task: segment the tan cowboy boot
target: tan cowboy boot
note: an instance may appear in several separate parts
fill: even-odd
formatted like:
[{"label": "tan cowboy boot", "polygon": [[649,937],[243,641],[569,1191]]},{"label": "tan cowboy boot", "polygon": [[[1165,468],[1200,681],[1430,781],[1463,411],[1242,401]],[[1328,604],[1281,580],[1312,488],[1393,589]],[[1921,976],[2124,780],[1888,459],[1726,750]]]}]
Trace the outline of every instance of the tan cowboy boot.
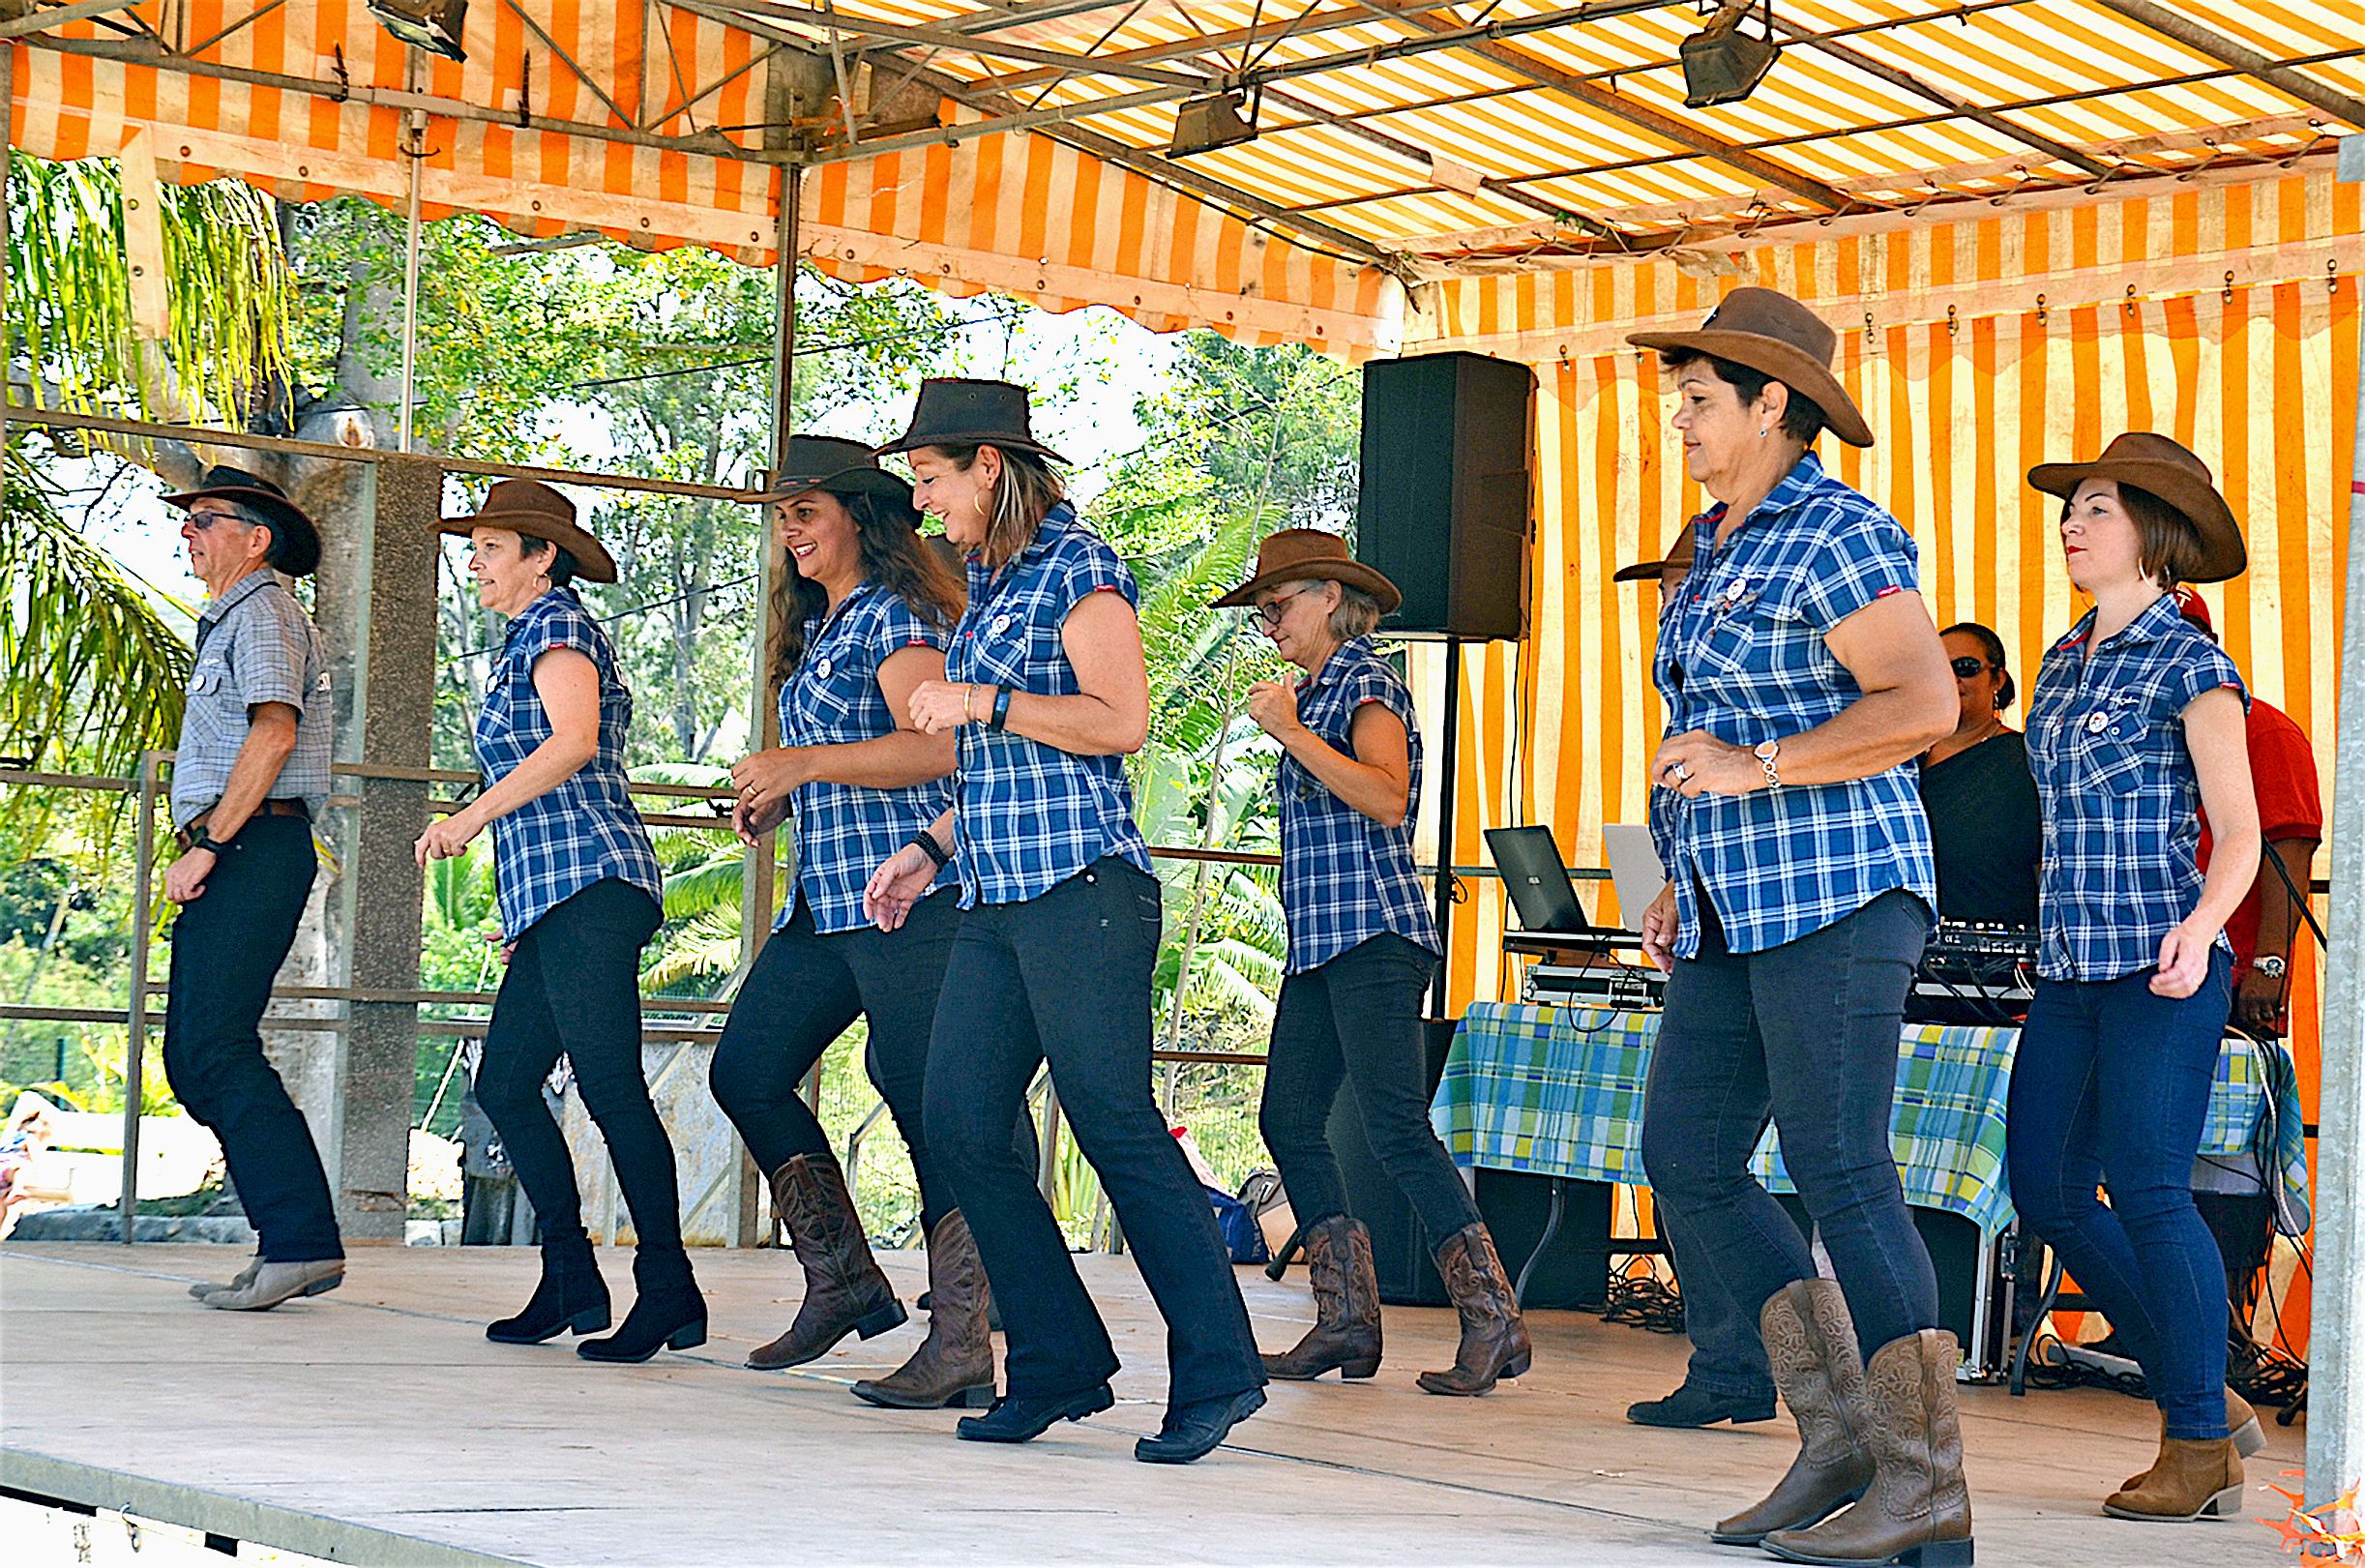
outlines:
[{"label": "tan cowboy boot", "polygon": [[794,1157],[770,1176],[776,1210],[786,1226],[805,1277],[806,1292],[790,1329],[750,1355],[746,1365],[760,1370],[778,1370],[804,1364],[827,1352],[850,1332],[868,1339],[900,1326],[907,1316],[872,1256],[835,1157],[825,1154]]},{"label": "tan cowboy boot", "polygon": [[931,1301],[929,1331],[921,1346],[904,1365],[884,1378],[856,1381],[851,1390],[858,1398],[882,1406],[901,1408],[985,1407],[995,1395],[995,1373],[989,1323],[990,1287],[979,1253],[961,1210],[952,1210],[938,1221],[927,1244]]},{"label": "tan cowboy boot", "polygon": [[1874,1464],[1848,1427],[1848,1412],[1862,1405],[1865,1379],[1844,1293],[1835,1283],[1818,1278],[1795,1282],[1766,1300],[1760,1316],[1762,1338],[1776,1385],[1799,1429],[1802,1446],[1789,1470],[1763,1501],[1716,1524],[1710,1536],[1721,1545],[1756,1545],[1774,1530],[1806,1528],[1860,1497],[1874,1476]]},{"label": "tan cowboy boot", "polygon": [[1511,1283],[1484,1223],[1472,1223],[1446,1239],[1435,1254],[1438,1270],[1461,1321],[1461,1335],[1455,1366],[1445,1371],[1422,1373],[1416,1380],[1421,1388],[1433,1394],[1470,1396],[1487,1393],[1500,1377],[1516,1378],[1530,1369],[1531,1347]]},{"label": "tan cowboy boot", "polygon": [[[2239,1395],[2229,1386],[2225,1395],[2227,1428],[2238,1458],[2246,1459],[2262,1451],[2266,1445],[2262,1423],[2257,1411]],[[2120,1491],[2131,1492],[2140,1489],[2167,1454],[2166,1415],[2163,1411],[2161,1419],[2161,1446],[2152,1467],[2123,1482]]]},{"label": "tan cowboy boot", "polygon": [[2242,1513],[2245,1471],[2232,1437],[2202,1440],[2165,1438],[2160,1462],[2134,1487],[2113,1494],[2103,1504],[2105,1514],[2121,1519],[2156,1522],[2186,1522],[2198,1518],[2236,1518]]},{"label": "tan cowboy boot", "polygon": [[1304,1239],[1317,1321],[1288,1352],[1261,1356],[1268,1376],[1285,1380],[1310,1380],[1336,1367],[1347,1380],[1375,1376],[1382,1355],[1382,1319],[1369,1228],[1349,1216],[1337,1215],[1318,1223],[1305,1233]]},{"label": "tan cowboy boot", "polygon": [[1848,1413],[1848,1428],[1873,1460],[1874,1477],[1860,1501],[1822,1524],[1809,1528],[1769,1532],[1759,1544],[1762,1550],[1783,1560],[1850,1568],[1905,1562],[1918,1568],[1967,1568],[1974,1561],[1970,1509],[1962,1471],[1962,1442],[1954,1397],[1954,1376],[1961,1354],[1953,1334],[1927,1328],[1884,1345],[1866,1365],[1863,1398]]},{"label": "tan cowboy boot", "polygon": [[188,1293],[193,1299],[201,1301],[208,1295],[220,1291],[234,1291],[243,1289],[252,1282],[264,1262],[257,1255],[239,1273],[226,1283],[201,1281],[189,1285]]}]

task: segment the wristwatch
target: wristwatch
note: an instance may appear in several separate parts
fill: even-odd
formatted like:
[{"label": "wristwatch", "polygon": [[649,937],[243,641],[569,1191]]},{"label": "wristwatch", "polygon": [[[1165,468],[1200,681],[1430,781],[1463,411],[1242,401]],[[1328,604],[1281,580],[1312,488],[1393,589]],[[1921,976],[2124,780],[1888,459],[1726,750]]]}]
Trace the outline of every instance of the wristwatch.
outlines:
[{"label": "wristwatch", "polygon": [[2267,978],[2279,981],[2287,974],[2287,960],[2277,955],[2262,955],[2254,959],[2252,965],[2254,971]]},{"label": "wristwatch", "polygon": [[1778,787],[1783,784],[1776,765],[1781,744],[1780,739],[1771,739],[1753,748],[1753,754],[1759,761],[1768,785]]}]

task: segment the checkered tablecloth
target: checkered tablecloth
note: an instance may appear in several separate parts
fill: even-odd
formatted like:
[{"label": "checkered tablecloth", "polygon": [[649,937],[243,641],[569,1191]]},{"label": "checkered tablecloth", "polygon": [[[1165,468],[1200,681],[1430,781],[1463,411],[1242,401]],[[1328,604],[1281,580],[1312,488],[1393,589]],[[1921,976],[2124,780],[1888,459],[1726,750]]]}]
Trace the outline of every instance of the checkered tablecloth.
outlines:
[{"label": "checkered tablecloth", "polygon": [[[1481,1002],[1466,1010],[1433,1104],[1433,1124],[1458,1164],[1596,1181],[1641,1184],[1641,1131],[1643,1089],[1659,1014]],[[2013,1220],[2005,1166],[2005,1110],[2018,1029],[1907,1025],[1902,1031],[1891,1134],[1907,1202],[1964,1215],[1994,1235]],[[2252,1155],[2268,1119],[2269,1067],[2247,1042],[2230,1039],[2220,1062],[2202,1155]],[[2294,1177],[2297,1120],[2295,1097],[2278,1122],[2291,1129],[2266,1168],[2281,1169],[2288,1194]],[[1771,1128],[1753,1164],[1773,1190],[1792,1191]],[[2300,1148],[2295,1173],[2301,1199],[2305,1197],[2304,1149]]]}]

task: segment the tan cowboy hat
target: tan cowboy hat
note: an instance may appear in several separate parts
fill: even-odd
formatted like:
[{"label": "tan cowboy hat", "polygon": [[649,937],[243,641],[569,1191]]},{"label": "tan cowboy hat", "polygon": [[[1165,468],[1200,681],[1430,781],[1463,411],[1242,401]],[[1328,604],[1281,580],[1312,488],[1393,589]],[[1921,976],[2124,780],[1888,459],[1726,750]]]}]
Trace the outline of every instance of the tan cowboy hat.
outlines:
[{"label": "tan cowboy hat", "polygon": [[1336,580],[1371,594],[1378,603],[1382,615],[1394,612],[1402,604],[1402,594],[1384,575],[1351,557],[1342,537],[1311,527],[1277,530],[1261,543],[1251,577],[1240,586],[1212,602],[1212,607],[1250,606],[1257,593],[1292,580]]},{"label": "tan cowboy hat", "polygon": [[477,527],[502,528],[560,546],[574,557],[579,579],[611,584],[619,579],[616,565],[605,547],[577,523],[576,505],[553,488],[534,480],[509,479],[494,483],[480,509],[473,515],[442,519],[440,532],[464,537]]},{"label": "tan cowboy hat", "polygon": [[1612,577],[1612,582],[1623,582],[1660,579],[1668,569],[1679,567],[1688,570],[1695,557],[1696,548],[1693,530],[1687,526],[1682,530],[1668,556],[1664,559],[1641,561],[1619,569]]},{"label": "tan cowboy hat", "polygon": [[1874,445],[1874,436],[1860,410],[1831,370],[1838,340],[1836,332],[1799,302],[1774,289],[1751,286],[1729,292],[1697,331],[1636,333],[1627,341],[1648,350],[1690,349],[1743,366],[1779,381],[1799,396],[1812,399],[1822,412],[1827,428],[1847,443],[1863,449]]},{"label": "tan cowboy hat", "polygon": [[2229,579],[2246,571],[2247,555],[2240,525],[2213,482],[2211,471],[2198,456],[2169,437],[2148,431],[2132,431],[2114,437],[2099,458],[2089,461],[2039,464],[2028,471],[2028,482],[2038,489],[2069,500],[2085,479],[2101,479],[2141,488],[2177,512],[2193,526],[2202,547],[2201,558],[2183,576],[2186,580],[2205,582]]}]

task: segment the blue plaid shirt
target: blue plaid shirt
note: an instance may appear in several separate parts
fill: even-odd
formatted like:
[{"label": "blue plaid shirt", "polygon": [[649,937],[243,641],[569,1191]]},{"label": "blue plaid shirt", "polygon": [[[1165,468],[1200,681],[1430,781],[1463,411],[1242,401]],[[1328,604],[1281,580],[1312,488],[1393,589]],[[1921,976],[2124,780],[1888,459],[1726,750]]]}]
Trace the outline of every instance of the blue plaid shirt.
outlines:
[{"label": "blue plaid shirt", "polygon": [[1434,953],[1442,950],[1425,884],[1414,869],[1412,828],[1422,786],[1422,744],[1409,690],[1396,671],[1377,655],[1370,637],[1359,637],[1339,647],[1298,690],[1300,720],[1317,738],[1352,757],[1351,724],[1363,704],[1378,702],[1402,721],[1406,730],[1410,769],[1406,814],[1399,824],[1381,825],[1345,803],[1293,757],[1284,754],[1279,769],[1282,853],[1281,895],[1288,931],[1286,973],[1304,973],[1381,932],[1393,932]]},{"label": "blue plaid shirt", "polygon": [[183,827],[219,802],[251,728],[251,708],[263,703],[279,702],[298,710],[295,745],[267,792],[267,798],[302,800],[316,820],[331,791],[332,698],[328,657],[322,637],[278,574],[266,569],[252,572],[202,609],[168,797],[175,827]]},{"label": "blue plaid shirt", "polygon": [[[899,725],[878,684],[877,669],[888,658],[908,647],[944,648],[947,633],[924,619],[902,597],[875,583],[864,582],[829,614],[807,622],[804,657],[779,693],[780,735],[783,746],[824,746],[855,743],[894,734]],[[952,782],[947,779],[885,789],[815,781],[800,785],[793,793],[791,826],[797,855],[796,872],[778,924],[787,923],[801,895],[820,934],[868,927],[862,894],[871,873],[952,804]],[[957,879],[948,866],[931,888],[931,893]]]},{"label": "blue plaid shirt", "polygon": [[[1860,697],[1861,688],[1825,645],[1827,633],[1879,598],[1917,587],[1917,550],[1906,529],[1882,508],[1825,473],[1818,459],[1808,454],[1723,544],[1715,542],[1723,505],[1695,519],[1696,562],[1662,620],[1653,669],[1672,735],[1698,729],[1745,748],[1792,736],[1829,721]],[[1657,847],[1674,892],[1679,923],[1674,953],[1697,958],[1701,934],[1694,878],[1705,885],[1733,953],[1759,952],[1819,931],[1893,889],[1909,890],[1935,910],[1936,870],[1914,763],[1910,760],[1866,779],[1763,788],[1739,796],[1672,797],[1650,816]]]},{"label": "blue plaid shirt", "polygon": [[[1133,818],[1133,800],[1120,756],[1081,756],[1010,732],[971,723],[958,729],[956,850],[962,907],[1031,900],[1110,854],[1150,872],[1147,845]],[[980,682],[1044,695],[1074,695],[1081,691],[1060,637],[1068,614],[1091,592],[1115,591],[1138,608],[1138,591],[1134,576],[1105,540],[1079,522],[1072,507],[1062,502],[1048,515],[1027,546],[996,575],[973,557],[968,566],[968,602],[947,650],[947,676],[952,682]]]},{"label": "blue plaid shirt", "polygon": [[2225,687],[2249,701],[2236,666],[2208,636],[2183,620],[2172,596],[2165,595],[2099,646],[2088,644],[2096,614],[2091,610],[2046,654],[2035,682],[2026,722],[2027,754],[2043,809],[2038,970],[2049,981],[2107,981],[2156,966],[2161,941],[2196,908],[2204,877],[2197,859],[2199,786],[2180,718],[2198,695]]},{"label": "blue plaid shirt", "polygon": [[554,732],[532,676],[535,661],[550,649],[575,648],[594,662],[600,683],[597,754],[572,777],[492,823],[499,909],[505,940],[514,942],[560,902],[605,878],[619,878],[662,900],[662,874],[646,830],[629,797],[623,757],[633,700],[618,674],[610,643],[571,586],[552,588],[512,619],[475,726],[475,744],[488,788],[504,778]]}]

